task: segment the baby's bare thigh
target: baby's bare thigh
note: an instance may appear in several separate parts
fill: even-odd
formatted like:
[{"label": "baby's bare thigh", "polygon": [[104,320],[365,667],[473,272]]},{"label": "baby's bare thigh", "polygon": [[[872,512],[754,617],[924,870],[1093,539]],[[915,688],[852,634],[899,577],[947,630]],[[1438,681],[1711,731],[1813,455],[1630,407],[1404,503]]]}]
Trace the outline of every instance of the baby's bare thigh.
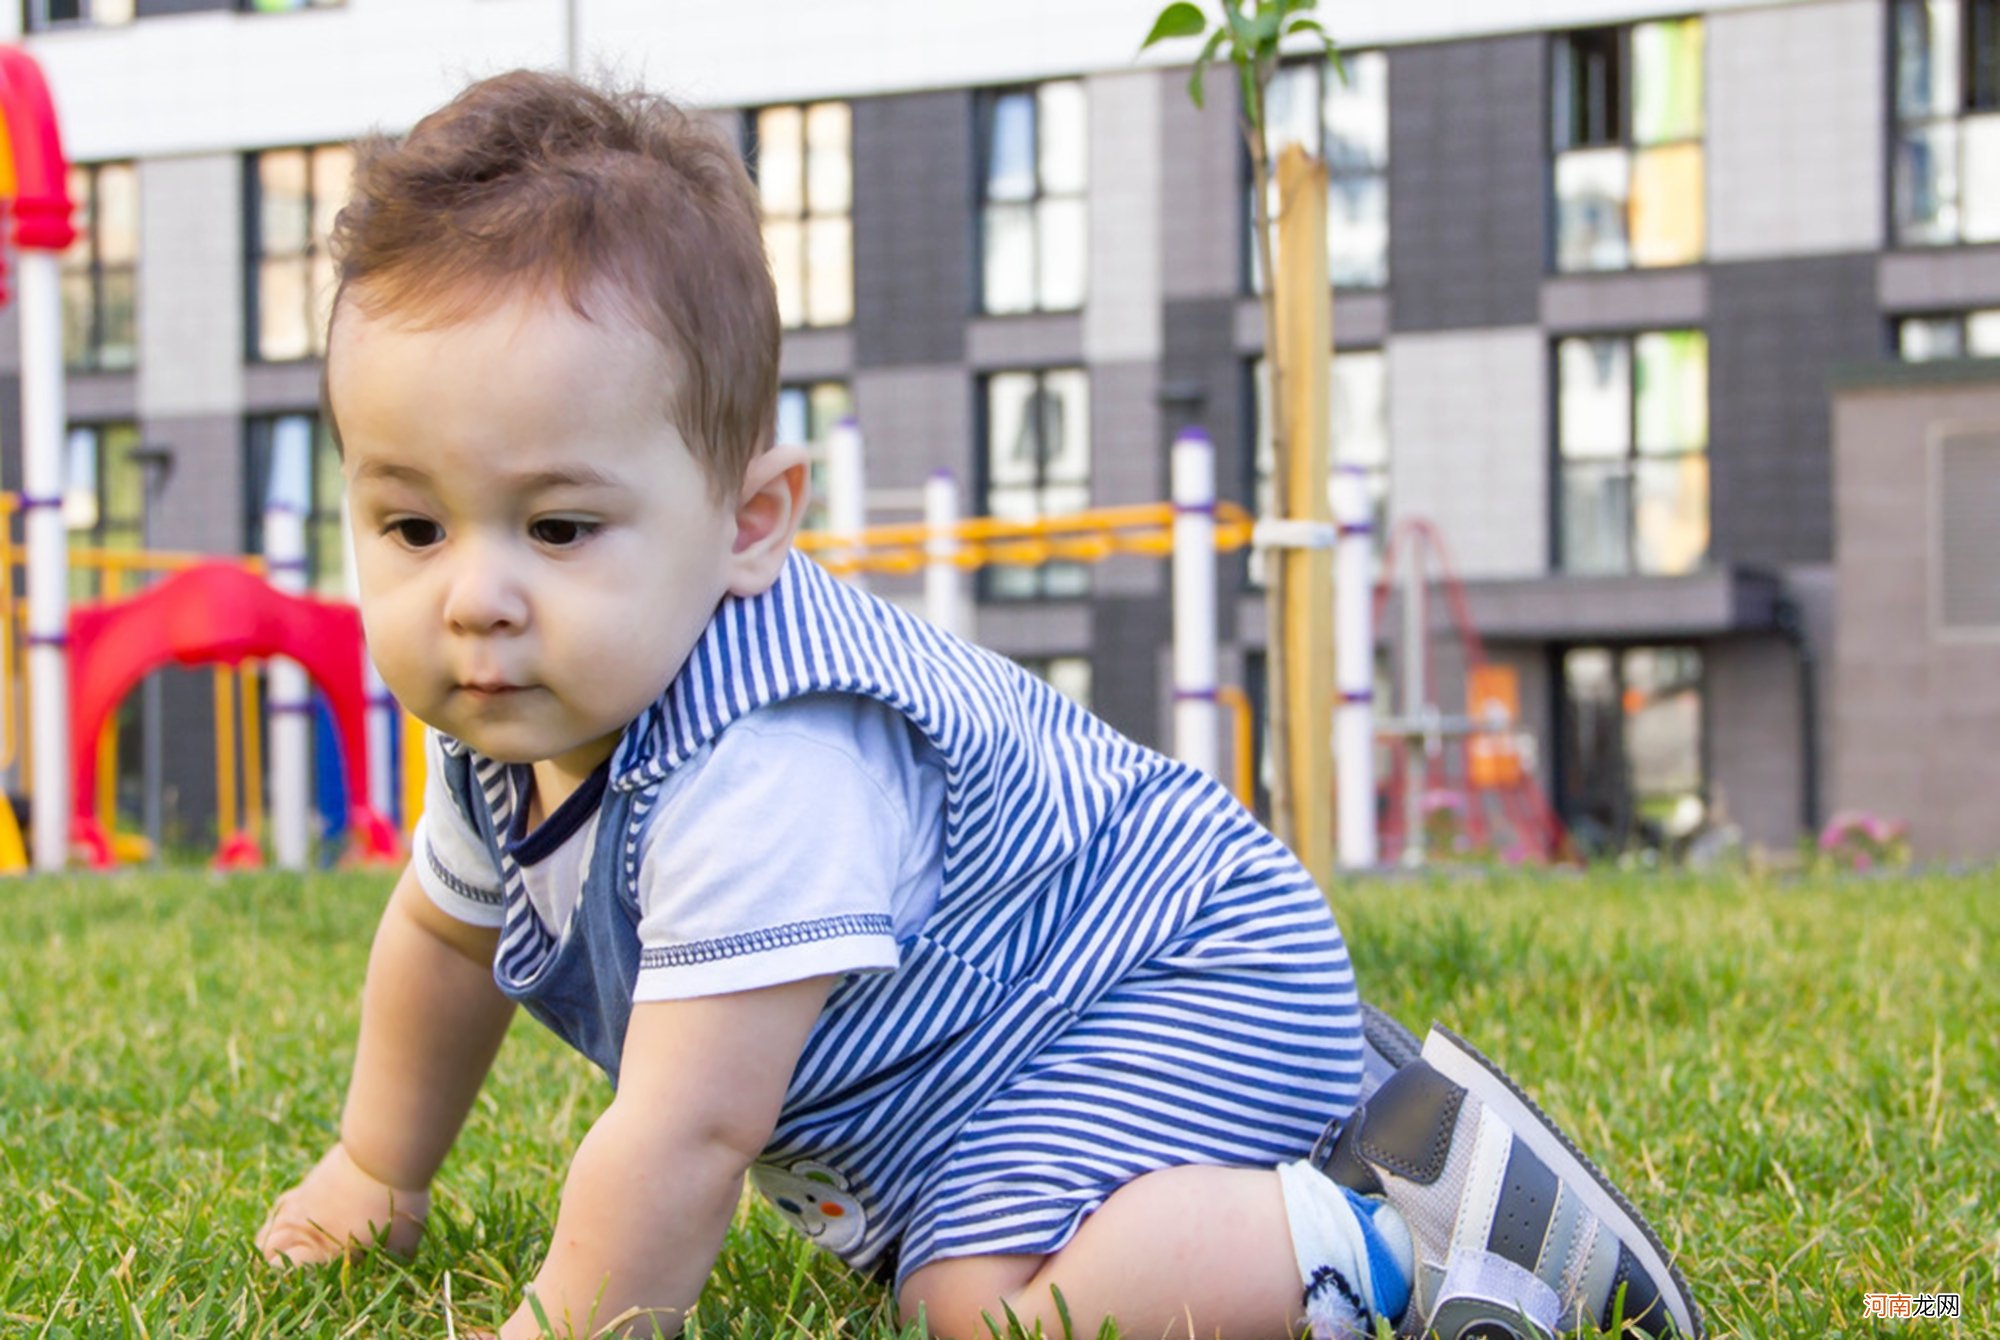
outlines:
[{"label": "baby's bare thigh", "polygon": [[998,1314],[1001,1300],[1017,1294],[1031,1282],[1047,1258],[1039,1255],[1000,1254],[935,1259],[909,1274],[897,1296],[901,1324],[908,1325],[918,1321],[920,1311],[930,1334],[964,1340],[987,1335],[981,1314]]}]

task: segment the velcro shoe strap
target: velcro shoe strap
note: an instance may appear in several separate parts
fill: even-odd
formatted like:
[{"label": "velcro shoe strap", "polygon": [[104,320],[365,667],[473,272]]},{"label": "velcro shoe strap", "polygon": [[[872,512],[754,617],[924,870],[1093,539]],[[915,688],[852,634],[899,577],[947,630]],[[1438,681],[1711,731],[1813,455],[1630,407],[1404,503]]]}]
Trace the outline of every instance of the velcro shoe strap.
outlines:
[{"label": "velcro shoe strap", "polygon": [[1439,1291],[1434,1315],[1461,1311],[1466,1303],[1483,1305],[1480,1309],[1496,1319],[1519,1317],[1535,1325],[1544,1334],[1554,1335],[1560,1316],[1560,1301],[1555,1292],[1532,1272],[1496,1254],[1480,1250],[1463,1250],[1453,1253]]}]

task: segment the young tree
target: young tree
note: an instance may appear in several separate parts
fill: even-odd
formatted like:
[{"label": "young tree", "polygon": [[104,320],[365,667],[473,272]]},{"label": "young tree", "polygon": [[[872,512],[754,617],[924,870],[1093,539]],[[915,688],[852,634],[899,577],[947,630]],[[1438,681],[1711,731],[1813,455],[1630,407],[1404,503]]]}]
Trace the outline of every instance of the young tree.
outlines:
[{"label": "young tree", "polygon": [[[1288,40],[1302,37],[1318,44],[1338,77],[1346,77],[1338,47],[1313,15],[1318,0],[1218,0],[1221,21],[1213,23],[1197,4],[1178,0],[1160,11],[1141,49],[1172,39],[1205,38],[1188,79],[1188,93],[1195,106],[1204,107],[1204,75],[1219,57],[1234,66],[1239,88],[1239,127],[1249,154],[1252,173],[1252,232],[1259,273],[1264,277],[1261,294],[1271,439],[1274,453],[1273,510],[1278,517],[1294,516],[1299,500],[1288,496],[1286,483],[1292,446],[1283,408],[1289,369],[1278,338],[1277,291],[1282,280],[1276,269],[1275,221],[1269,211],[1273,168],[1266,130],[1266,95]],[[1267,564],[1268,637],[1267,668],[1272,827],[1279,838],[1298,849],[1300,827],[1292,785],[1292,752],[1285,658],[1279,651],[1278,630],[1287,599],[1288,563]],[[1325,797],[1305,797],[1306,803],[1324,803]]]}]

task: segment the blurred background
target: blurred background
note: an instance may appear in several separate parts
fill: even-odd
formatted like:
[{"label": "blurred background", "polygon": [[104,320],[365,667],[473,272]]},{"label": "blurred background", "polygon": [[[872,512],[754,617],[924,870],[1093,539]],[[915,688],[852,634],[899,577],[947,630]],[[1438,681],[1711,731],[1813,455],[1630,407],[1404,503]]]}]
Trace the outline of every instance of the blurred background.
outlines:
[{"label": "blurred background", "polygon": [[[1334,457],[1366,471],[1382,527],[1427,518],[1450,545],[1464,617],[1516,690],[1523,765],[1585,851],[1687,853],[1708,839],[1790,852],[1843,812],[1901,821],[1921,858],[2000,856],[2000,445],[2000,0],[1479,0],[1326,1],[1319,16],[1347,52],[1343,79],[1305,49],[1271,87],[1270,142],[1299,142],[1328,163]],[[952,471],[967,514],[1022,519],[1168,497],[1167,445],[1190,424],[1214,437],[1220,494],[1255,510],[1271,466],[1257,374],[1265,337],[1249,240],[1249,162],[1229,71],[1210,72],[1205,110],[1188,99],[1188,49],[1137,50],[1159,6],[1150,0],[765,0],[25,0],[0,8],[0,33],[42,63],[62,122],[82,236],[64,261],[68,419],[65,518],[77,546],[255,554],[274,498],[306,511],[312,589],[344,593],[338,465],[316,409],[332,265],[324,243],[346,191],[356,135],[399,132],[474,77],[523,64],[642,82],[702,110],[752,164],[784,320],[780,437],[818,443],[849,414],[864,432],[871,519],[907,519],[926,477]],[[973,631],[1144,742],[1163,744],[1172,722],[1167,570],[1156,557],[981,572]],[[214,702],[205,673],[168,670],[122,710],[117,803],[187,845],[215,840]],[[1256,562],[1223,559],[1222,674],[1261,713],[1266,617]],[[0,488],[21,487],[19,340],[12,312],[0,320]],[[1433,601],[1437,699],[1463,698],[1464,630]],[[103,594],[79,571],[73,598]],[[916,579],[875,588],[912,599]]]}]

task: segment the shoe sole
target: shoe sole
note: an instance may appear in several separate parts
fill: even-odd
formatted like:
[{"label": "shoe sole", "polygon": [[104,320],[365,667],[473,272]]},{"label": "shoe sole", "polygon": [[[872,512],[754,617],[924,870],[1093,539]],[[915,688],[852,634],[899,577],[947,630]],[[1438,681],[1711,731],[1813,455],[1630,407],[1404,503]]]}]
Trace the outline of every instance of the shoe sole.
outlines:
[{"label": "shoe sole", "polygon": [[1678,1333],[1687,1340],[1703,1340],[1703,1332],[1685,1280],[1671,1262],[1667,1250],[1628,1200],[1509,1076],[1475,1048],[1445,1027],[1434,1024],[1422,1050],[1423,1060],[1444,1077],[1472,1093],[1501,1115],[1513,1132],[1566,1185],[1601,1222],[1611,1229],[1659,1286],[1660,1296]]}]

